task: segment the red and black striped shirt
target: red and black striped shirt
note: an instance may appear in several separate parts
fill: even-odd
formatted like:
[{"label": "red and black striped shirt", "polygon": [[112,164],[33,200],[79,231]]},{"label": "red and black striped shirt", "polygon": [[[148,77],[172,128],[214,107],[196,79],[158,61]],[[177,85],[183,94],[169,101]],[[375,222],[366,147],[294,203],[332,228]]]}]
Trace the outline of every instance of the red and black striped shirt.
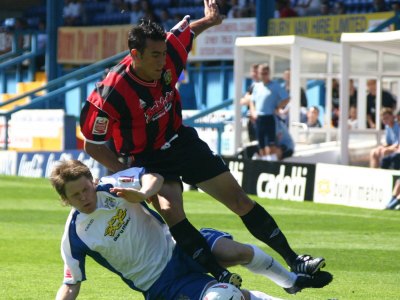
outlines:
[{"label": "red and black striped shirt", "polygon": [[151,82],[144,81],[134,75],[130,69],[132,59],[130,55],[126,56],[121,62],[112,68],[104,80],[96,84],[96,88],[89,96],[81,112],[80,120],[81,130],[87,140],[94,143],[104,143],[112,137],[117,151],[123,155],[135,154],[159,149],[175,135],[182,123],[182,109],[180,96],[175,87],[179,76],[187,60],[188,54],[191,49],[194,36],[190,29],[188,20],[184,19],[179,23],[168,33],[166,38],[167,50],[166,64],[159,80]]}]

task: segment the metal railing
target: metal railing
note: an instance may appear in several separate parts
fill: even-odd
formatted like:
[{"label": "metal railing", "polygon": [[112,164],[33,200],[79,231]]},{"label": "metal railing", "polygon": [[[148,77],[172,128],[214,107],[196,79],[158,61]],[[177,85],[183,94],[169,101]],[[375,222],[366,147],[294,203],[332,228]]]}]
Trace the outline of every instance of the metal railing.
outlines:
[{"label": "metal railing", "polygon": [[[0,104],[0,109],[7,105],[15,102],[25,97],[31,97],[31,102],[25,105],[16,107],[6,112],[0,112],[0,117],[5,117],[5,134],[4,149],[8,150],[9,128],[9,123],[12,114],[24,109],[30,108],[40,104],[45,104],[49,107],[48,102],[76,88],[80,88],[80,93],[81,99],[86,99],[87,95],[86,89],[86,85],[101,78],[105,68],[113,64],[127,55],[128,51],[123,52],[93,64],[77,70],[51,81],[47,85],[32,90],[26,93],[17,96]],[[71,84],[66,85],[67,81],[72,79],[76,79],[78,78],[82,78]],[[40,96],[36,94],[42,91],[47,91],[47,94]]]}]

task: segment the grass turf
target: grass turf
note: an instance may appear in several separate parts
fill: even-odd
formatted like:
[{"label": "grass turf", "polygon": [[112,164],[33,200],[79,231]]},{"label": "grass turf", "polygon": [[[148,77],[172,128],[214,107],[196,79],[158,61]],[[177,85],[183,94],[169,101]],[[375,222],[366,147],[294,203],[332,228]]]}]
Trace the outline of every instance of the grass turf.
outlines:
[{"label": "grass turf", "polygon": [[[253,290],[260,290],[274,296],[289,299],[398,299],[400,290],[399,286],[400,278],[400,228],[398,211],[380,211],[321,204],[261,199],[253,197],[271,213],[287,237],[292,247],[298,252],[324,256],[327,262],[326,269],[334,274],[334,281],[328,286],[322,289],[307,289],[296,295],[289,295],[266,278],[249,273],[245,268],[237,267],[231,269],[244,277],[244,287]],[[47,179],[38,179],[0,176],[0,299],[53,299],[62,281],[63,264],[60,255],[60,241],[69,208],[61,206]],[[226,208],[205,194],[196,192],[186,192],[184,196],[187,215],[193,224],[198,227],[212,227],[232,233],[236,240],[257,245],[283,263],[282,259],[270,249],[251,236],[237,217]],[[86,265],[87,281],[82,284],[79,299],[143,299],[142,295],[129,289],[117,276],[102,268],[88,258]]]}]

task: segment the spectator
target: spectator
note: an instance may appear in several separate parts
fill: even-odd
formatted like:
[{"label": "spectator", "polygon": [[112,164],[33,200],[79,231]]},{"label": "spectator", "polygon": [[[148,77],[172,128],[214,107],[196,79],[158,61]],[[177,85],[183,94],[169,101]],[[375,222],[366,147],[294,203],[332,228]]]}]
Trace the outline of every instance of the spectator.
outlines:
[{"label": "spectator", "polygon": [[133,24],[138,24],[141,19],[143,18],[143,13],[142,13],[139,1],[132,1],[130,5],[130,10],[129,15],[130,13],[130,24],[135,25]]},{"label": "spectator", "polygon": [[[248,86],[246,94],[240,99],[240,104],[243,105],[247,106],[247,113],[248,117],[250,113],[250,104],[252,92],[253,92],[254,84],[259,81],[258,70],[258,64],[252,64],[250,70],[250,76],[252,80],[252,83]],[[256,133],[255,125],[253,121],[250,117],[247,123],[247,127],[249,142],[257,140]]]},{"label": "spectator", "polygon": [[269,155],[276,156],[278,152],[277,140],[275,131],[276,131],[275,117],[278,110],[283,108],[289,103],[289,96],[286,90],[277,82],[270,79],[270,69],[268,64],[263,64],[258,67],[258,71],[260,82],[256,83],[254,86],[253,92],[251,96],[250,107],[250,113],[252,120],[256,122],[256,132],[259,145],[259,153],[261,157]]},{"label": "spectator", "polygon": [[399,140],[400,128],[398,123],[393,114],[392,109],[388,108],[383,108],[381,112],[381,119],[384,125],[385,125],[385,129],[386,143],[375,148],[370,152],[370,168],[378,168],[382,162],[385,167],[388,163],[388,161],[382,159],[395,152],[399,149]]},{"label": "spectator", "polygon": [[[300,89],[300,122],[305,123],[307,119],[307,110],[308,102],[307,97],[305,91],[301,86]],[[283,81],[282,85],[286,90],[290,97],[290,78],[291,76],[290,69],[286,69],[283,74],[283,78],[284,82]]]},{"label": "spectator", "polygon": [[[332,82],[332,114],[331,118],[332,126],[336,128],[338,127],[340,111],[339,106],[340,102],[339,93],[339,82],[337,79],[333,79]],[[357,106],[357,90],[355,86],[354,85],[354,80],[350,78],[349,83],[349,105],[352,106]]]},{"label": "spectator", "polygon": [[164,9],[161,10],[160,15],[160,20],[161,24],[165,31],[170,31],[171,28],[176,24],[175,20],[171,17],[168,10],[164,8]]},{"label": "spectator", "polygon": [[44,70],[45,66],[45,56],[47,40],[46,26],[45,21],[41,19],[38,24],[38,28],[39,32],[37,36],[37,49],[40,53],[36,58],[36,69],[39,70]]},{"label": "spectator", "polygon": [[342,2],[344,1],[336,1],[334,7],[334,14],[337,15],[342,15],[346,14],[346,7],[344,3]]},{"label": "spectator", "polygon": [[371,12],[384,12],[389,10],[386,4],[385,0],[374,0]]},{"label": "spectator", "polygon": [[391,199],[386,206],[386,209],[389,210],[400,210],[400,179],[396,179],[394,188],[392,193],[393,195]]},{"label": "spectator", "polygon": [[357,111],[357,107],[355,105],[351,105],[349,109],[349,116],[348,123],[349,129],[356,129],[358,128]]},{"label": "spectator", "polygon": [[147,0],[141,0],[140,3],[141,9],[143,13],[143,19],[148,21],[155,22],[159,24],[161,23],[160,18],[155,14],[154,9],[150,2]]},{"label": "spectator", "polygon": [[[282,120],[277,116],[276,117],[276,143],[277,147],[276,156],[276,160],[282,160],[293,155],[294,151],[294,142],[288,130],[288,128],[284,121]],[[271,160],[275,160],[273,155],[268,156],[263,159]]]},{"label": "spectator", "polygon": [[298,15],[296,11],[290,7],[290,1],[288,0],[276,0],[276,8],[279,14],[279,16],[280,18],[297,17]]},{"label": "spectator", "polygon": [[232,8],[232,6],[228,0],[220,0],[218,3],[219,8],[220,12],[221,15],[228,16]]},{"label": "spectator", "polygon": [[350,79],[349,82],[349,96],[350,106],[357,106],[357,90],[354,84],[354,80],[352,79]]},{"label": "spectator", "polygon": [[326,16],[331,14],[331,9],[329,1],[324,1],[326,0],[322,1],[321,0],[320,9],[320,14],[318,15],[322,16]]},{"label": "spectator", "polygon": [[67,26],[74,26],[81,25],[83,22],[83,8],[82,3],[78,0],[65,0],[65,5],[63,11],[64,25]]},{"label": "spectator", "polygon": [[339,94],[339,81],[336,79],[332,79],[332,113],[331,118],[332,126],[336,128],[338,127],[339,117],[340,112],[339,109],[339,101],[340,103]]},{"label": "spectator", "polygon": [[316,106],[312,106],[308,109],[307,114],[307,123],[306,123],[309,128],[321,128],[322,126],[319,120],[319,108]]},{"label": "spectator", "polygon": [[294,0],[293,3],[293,7],[296,12],[297,12],[298,16],[314,16],[318,14],[320,10],[320,0]]},{"label": "spectator", "polygon": [[[367,87],[368,91],[367,100],[367,127],[370,128],[376,128],[375,120],[376,100],[376,81],[377,80],[373,79],[367,81]],[[392,94],[387,91],[382,89],[381,106],[383,108],[389,108],[393,110],[396,108],[396,101],[392,95]]]}]

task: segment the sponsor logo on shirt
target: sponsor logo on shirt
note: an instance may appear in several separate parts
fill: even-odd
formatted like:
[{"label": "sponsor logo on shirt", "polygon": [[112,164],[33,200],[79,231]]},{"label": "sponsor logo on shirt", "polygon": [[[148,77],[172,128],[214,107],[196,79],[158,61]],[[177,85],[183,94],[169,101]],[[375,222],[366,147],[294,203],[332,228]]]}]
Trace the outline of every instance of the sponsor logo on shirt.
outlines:
[{"label": "sponsor logo on shirt", "polygon": [[88,231],[89,227],[93,224],[94,220],[95,219],[91,219],[85,228],[85,231]]},{"label": "sponsor logo on shirt", "polygon": [[104,135],[106,134],[109,122],[108,118],[104,117],[97,117],[94,123],[92,134],[97,135]]},{"label": "sponsor logo on shirt", "polygon": [[127,209],[118,209],[116,215],[114,216],[108,221],[108,225],[105,231],[104,236],[109,236],[113,237],[113,240],[116,241],[125,230],[126,227],[130,221],[130,217],[126,218],[127,214]]},{"label": "sponsor logo on shirt", "polygon": [[165,84],[168,85],[171,83],[172,79],[171,69],[170,71],[169,69],[165,71],[164,76],[163,74]]},{"label": "sponsor logo on shirt", "polygon": [[106,197],[104,204],[104,206],[110,209],[112,209],[116,207],[116,200],[114,198],[110,197]]},{"label": "sponsor logo on shirt", "polygon": [[147,124],[160,118],[170,111],[172,107],[172,103],[174,96],[174,92],[172,91],[166,93],[165,97],[160,97],[160,99],[154,101],[154,105],[151,107],[147,108],[144,114],[146,121]]}]

